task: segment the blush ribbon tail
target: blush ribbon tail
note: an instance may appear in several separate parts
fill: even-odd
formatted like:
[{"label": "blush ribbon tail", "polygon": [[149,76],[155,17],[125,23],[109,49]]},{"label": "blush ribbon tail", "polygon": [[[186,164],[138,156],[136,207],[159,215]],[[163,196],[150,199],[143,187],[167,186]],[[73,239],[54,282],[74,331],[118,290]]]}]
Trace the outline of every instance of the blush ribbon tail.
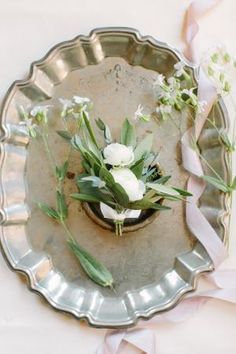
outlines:
[{"label": "blush ribbon tail", "polygon": [[[133,345],[140,350],[140,353],[157,354],[157,349],[154,329],[156,325],[164,323],[177,323],[186,320],[199,310],[209,299],[217,299],[236,304],[236,270],[216,270],[215,272],[205,277],[214,288],[200,293],[196,293],[186,298],[175,308],[167,312],[154,317],[147,321],[140,321],[137,327],[131,330],[120,330],[108,331],[105,337],[102,345],[95,354],[121,354],[122,350],[122,343],[127,342]],[[184,168],[190,173],[187,188],[193,195],[186,204],[186,221],[190,230],[194,235],[202,244],[209,254],[216,269],[223,261],[227,255],[224,245],[212,227],[202,213],[198,206],[198,201],[202,194],[205,188],[205,182],[200,178],[203,174],[200,158],[192,146],[192,137],[197,141],[199,137],[207,117],[217,97],[215,89],[207,79],[202,70],[200,68],[199,73],[199,79],[198,96],[200,100],[204,99],[207,103],[204,113],[197,116],[194,130],[190,129],[184,134],[181,140],[181,144],[183,164]],[[184,38],[186,45],[185,55],[190,60],[195,61],[196,57],[195,42],[196,36],[199,30],[199,26],[197,21],[211,9],[217,5],[223,0],[198,0],[191,3],[186,12],[186,19],[184,27]]]}]

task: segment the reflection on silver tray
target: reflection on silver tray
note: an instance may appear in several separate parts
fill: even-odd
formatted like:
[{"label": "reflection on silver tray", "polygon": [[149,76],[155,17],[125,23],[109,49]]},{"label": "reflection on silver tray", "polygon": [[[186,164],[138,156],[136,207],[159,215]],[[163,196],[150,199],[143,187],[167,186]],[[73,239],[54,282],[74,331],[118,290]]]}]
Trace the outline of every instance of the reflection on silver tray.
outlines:
[{"label": "reflection on silver tray", "polygon": [[[53,203],[54,194],[50,189],[53,182],[43,152],[36,143],[28,143],[28,138],[19,124],[18,105],[53,104],[57,107],[57,99],[61,97],[70,97],[75,94],[91,98],[94,103],[95,117],[100,116],[109,122],[116,135],[124,117],[133,115],[138,103],[144,104],[150,110],[154,109],[155,102],[151,90],[152,84],[157,74],[172,75],[173,65],[180,60],[184,61],[190,74],[196,79],[196,70],[175,50],[168,45],[157,41],[150,37],[142,37],[136,30],[124,28],[106,28],[92,31],[88,37],[82,36],[56,46],[41,60],[32,64],[28,80],[16,81],[8,91],[2,109],[1,180],[1,244],[6,258],[13,269],[24,273],[28,276],[31,289],[41,293],[54,308],[74,314],[78,318],[85,318],[90,325],[98,327],[124,327],[134,325],[139,318],[148,319],[158,312],[170,309],[177,304],[183,295],[195,289],[197,276],[202,272],[211,271],[213,267],[211,260],[201,244],[192,237],[185,223],[184,214],[184,204],[176,204],[170,212],[160,213],[156,219],[144,228],[128,234],[121,238],[114,237],[110,230],[105,230],[94,223],[76,203],[70,205],[70,225],[81,243],[104,262],[114,275],[117,295],[110,290],[101,288],[86,278],[77,262],[66,247],[63,231],[40,212],[34,204],[34,200],[42,200]],[[188,176],[181,166],[179,146],[179,134],[171,122],[166,122],[160,126],[153,122],[147,127],[156,133],[155,149],[161,152],[159,162],[164,171],[172,175],[172,183],[184,187]],[[226,240],[228,204],[225,196],[208,186],[200,202],[201,210],[222,239]],[[204,156],[224,178],[228,178],[228,165],[226,156],[212,128],[206,125],[201,135],[200,143]],[[220,128],[227,129],[228,119],[223,103],[219,102],[211,113]],[[54,133],[50,142],[56,149],[58,160],[66,155],[66,147]],[[57,108],[53,110],[52,126],[55,131],[58,127]],[[80,167],[80,163],[74,154],[71,167],[76,172]],[[66,188],[73,191],[74,185],[69,180]],[[183,128],[188,127],[185,121]]]}]

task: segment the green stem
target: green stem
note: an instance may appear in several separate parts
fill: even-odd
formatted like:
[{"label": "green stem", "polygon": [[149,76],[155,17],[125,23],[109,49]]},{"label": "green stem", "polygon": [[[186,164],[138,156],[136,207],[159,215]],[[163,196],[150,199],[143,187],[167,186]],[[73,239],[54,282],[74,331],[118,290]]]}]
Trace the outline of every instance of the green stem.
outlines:
[{"label": "green stem", "polygon": [[75,242],[78,242],[76,241],[75,240],[75,239],[73,235],[69,229],[66,223],[63,219],[60,219],[60,222],[69,238],[71,239]]},{"label": "green stem", "polygon": [[145,194],[145,198],[149,198],[147,199],[154,197],[156,194],[157,193],[153,190],[151,189]]},{"label": "green stem", "polygon": [[83,121],[86,127],[88,133],[91,139],[91,140],[98,149],[98,144],[96,140],[95,133],[94,135],[93,129],[91,125],[88,117],[86,113],[84,112],[82,113],[83,117]]},{"label": "green stem", "polygon": [[116,221],[114,221],[115,225],[115,232],[116,236],[122,236],[123,225],[123,221],[114,220]]},{"label": "green stem", "polygon": [[157,195],[157,196],[150,199],[153,203],[155,203],[161,199],[165,198],[164,197],[164,196]]},{"label": "green stem", "polygon": [[170,114],[170,119],[177,129],[179,133],[180,138],[182,136],[181,125],[181,118],[179,121],[180,124],[178,125],[172,117]]},{"label": "green stem", "polygon": [[45,149],[46,152],[49,159],[50,164],[54,175],[56,175],[55,168],[56,170],[56,164],[53,156],[50,149],[48,141],[47,136],[43,131],[42,134],[41,134]]},{"label": "green stem", "polygon": [[[233,195],[233,194],[231,191],[230,196],[230,207],[229,226],[229,236],[230,236],[232,216]],[[230,161],[229,162],[231,167],[230,170],[230,183],[234,182],[233,181],[233,160],[232,162],[233,151],[230,151],[229,153],[229,157]],[[232,135],[232,143],[233,145],[236,138],[236,115],[234,118],[234,119]],[[230,96],[230,97],[232,105],[234,109],[235,114],[236,114],[236,105],[234,100],[231,93]],[[230,237],[228,237],[227,244],[226,244],[228,252],[230,252]]]},{"label": "green stem", "polygon": [[[232,143],[233,145],[236,139],[236,115],[234,118],[234,120],[232,134]],[[236,114],[236,105],[233,97],[231,93],[230,96],[230,97],[232,105],[234,109],[235,114]]]},{"label": "green stem", "polygon": [[185,71],[183,71],[183,75],[184,79],[190,83],[191,83],[191,86],[193,84],[191,76]]},{"label": "green stem", "polygon": [[201,154],[199,151],[196,151],[201,160],[203,160],[203,161],[207,166],[215,175],[221,182],[225,182],[223,179],[215,170],[208,162]]},{"label": "green stem", "polygon": [[220,137],[221,135],[221,133],[215,123],[208,118],[205,120],[207,121],[214,127],[217,132]]}]

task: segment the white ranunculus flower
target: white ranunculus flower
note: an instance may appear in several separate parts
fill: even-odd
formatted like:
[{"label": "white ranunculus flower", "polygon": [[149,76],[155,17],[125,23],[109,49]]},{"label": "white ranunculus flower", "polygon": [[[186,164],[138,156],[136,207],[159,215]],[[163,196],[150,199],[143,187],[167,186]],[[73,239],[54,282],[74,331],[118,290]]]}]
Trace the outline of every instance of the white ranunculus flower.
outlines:
[{"label": "white ranunculus flower", "polygon": [[134,156],[133,149],[132,147],[128,147],[122,144],[116,143],[111,143],[105,147],[103,153],[105,158],[104,162],[113,166],[126,166],[133,162],[134,160]]},{"label": "white ranunculus flower", "polygon": [[120,213],[119,213],[114,209],[102,202],[100,202],[100,208],[102,213],[105,218],[111,219],[117,221],[123,221],[127,218],[138,218],[141,212],[141,210],[137,210],[125,209],[124,212]]},{"label": "white ranunculus flower", "polygon": [[127,194],[131,202],[134,201],[140,200],[142,199],[145,192],[145,185],[142,181],[137,179],[135,175],[130,169],[126,168],[120,168],[116,169],[111,169],[110,172],[112,175],[115,181],[121,185]]}]

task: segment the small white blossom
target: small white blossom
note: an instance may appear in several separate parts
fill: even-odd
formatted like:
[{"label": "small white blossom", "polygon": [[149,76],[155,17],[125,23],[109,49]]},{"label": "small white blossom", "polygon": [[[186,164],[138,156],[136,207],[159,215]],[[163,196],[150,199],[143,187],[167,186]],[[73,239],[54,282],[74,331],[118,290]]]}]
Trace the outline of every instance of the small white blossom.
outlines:
[{"label": "small white blossom", "polygon": [[25,127],[29,129],[30,128],[34,126],[35,127],[38,125],[34,124],[33,123],[33,118],[27,118],[27,119],[20,121],[19,125],[25,126]]},{"label": "small white blossom", "polygon": [[158,74],[158,75],[154,83],[154,85],[162,86],[165,85],[165,76],[162,74]]},{"label": "small white blossom", "polygon": [[150,116],[144,113],[143,114],[144,107],[140,104],[139,104],[134,114],[134,120],[140,120],[146,122],[150,120]]},{"label": "small white blossom", "polygon": [[218,45],[213,47],[204,54],[201,60],[201,65],[206,74],[216,89],[217,93],[222,95],[226,94],[230,92],[232,83],[236,76],[235,61],[233,56],[229,52],[223,45]]},{"label": "small white blossom", "polygon": [[105,156],[104,162],[113,166],[126,166],[133,162],[134,160],[134,154],[132,146],[128,147],[125,145],[117,143],[111,143],[104,148],[103,152],[104,158]]},{"label": "small white blossom", "polygon": [[36,117],[38,115],[42,115],[47,118],[47,114],[49,109],[51,106],[52,105],[41,105],[43,106],[38,105],[38,106],[33,107],[30,112],[30,115],[34,117]]},{"label": "small white blossom", "polygon": [[92,182],[92,186],[95,187],[99,188],[100,189],[105,187],[106,185],[106,183],[98,177],[96,176],[87,176],[82,178],[83,181],[88,181]]},{"label": "small white blossom", "polygon": [[73,96],[73,100],[76,104],[81,105],[86,105],[90,103],[91,102],[89,98],[85,97],[75,96]]},{"label": "small white blossom", "polygon": [[23,119],[24,120],[20,121],[19,125],[24,126],[26,129],[28,134],[32,137],[36,137],[37,133],[37,129],[38,125],[34,123],[34,117],[30,117],[29,113],[26,112],[23,106],[20,106],[20,109]]},{"label": "small white blossom", "polygon": [[143,114],[143,109],[144,109],[142,105],[140,104],[139,104],[134,114],[135,118],[135,119],[139,119]]},{"label": "small white blossom", "polygon": [[181,93],[180,84],[178,79],[174,77],[169,77],[163,85],[159,85],[159,87],[157,83],[154,83],[154,91],[158,100],[162,100],[160,101],[168,105],[175,105],[180,97],[181,97]]},{"label": "small white blossom", "polygon": [[62,105],[61,117],[64,118],[65,118],[72,113],[74,108],[75,104],[72,100],[61,98],[59,98],[59,101]]},{"label": "small white blossom", "polygon": [[182,62],[181,61],[177,62],[174,66],[175,71],[176,69],[175,75],[176,77],[180,77],[185,74],[185,69],[184,71],[185,64]]},{"label": "small white blossom", "polygon": [[77,120],[81,118],[81,115],[84,111],[86,114],[91,103],[90,99],[86,97],[74,96],[71,100],[62,98],[59,98],[59,100],[62,105],[61,118],[66,118],[71,117]]},{"label": "small white blossom", "polygon": [[183,88],[182,93],[187,95],[191,101],[193,103],[197,103],[197,96],[194,91],[195,89],[196,88],[193,88],[189,89],[184,89]]},{"label": "small white blossom", "polygon": [[59,100],[63,107],[63,110],[68,110],[66,109],[70,108],[74,107],[75,104],[70,100],[69,99],[59,98]]},{"label": "small white blossom", "polygon": [[167,100],[166,101],[170,100],[170,104],[174,104],[176,99],[181,96],[181,93],[179,80],[174,77],[169,77],[167,81],[169,85],[168,88],[169,89],[165,91],[167,91],[163,97]]},{"label": "small white blossom", "polygon": [[160,114],[161,115],[163,119],[167,118],[167,115],[171,114],[172,110],[172,106],[170,105],[166,105],[162,104],[156,107],[156,113]]}]

